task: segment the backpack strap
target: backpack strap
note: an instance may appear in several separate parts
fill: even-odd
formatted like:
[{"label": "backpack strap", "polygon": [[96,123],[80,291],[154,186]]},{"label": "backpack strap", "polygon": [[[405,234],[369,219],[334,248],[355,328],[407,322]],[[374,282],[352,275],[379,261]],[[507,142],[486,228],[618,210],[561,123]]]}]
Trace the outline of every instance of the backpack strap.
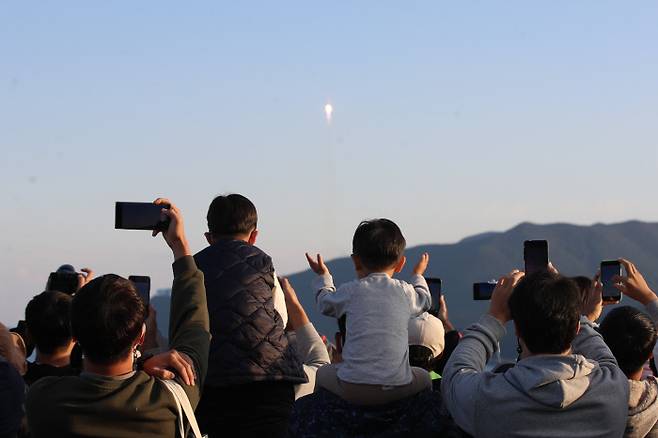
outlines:
[{"label": "backpack strap", "polygon": [[202,438],[202,436],[195,417],[194,411],[185,392],[180,384],[179,384],[173,380],[166,380],[158,379],[173,396],[177,406],[178,412],[178,419],[179,431],[181,438],[186,438],[185,429],[185,421],[186,419],[191,428],[195,438]]}]

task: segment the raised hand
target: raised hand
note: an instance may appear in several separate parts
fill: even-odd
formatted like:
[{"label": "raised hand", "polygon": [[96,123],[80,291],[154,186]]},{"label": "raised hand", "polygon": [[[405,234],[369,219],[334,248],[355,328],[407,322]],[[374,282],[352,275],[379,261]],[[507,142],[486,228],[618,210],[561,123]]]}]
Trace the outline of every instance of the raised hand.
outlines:
[{"label": "raised hand", "polygon": [[429,254],[425,251],[421,256],[419,262],[414,266],[413,271],[414,274],[422,276],[425,272],[427,268],[429,261]]},{"label": "raised hand", "polygon": [[319,275],[324,275],[329,273],[329,271],[323,260],[322,256],[319,254],[317,254],[317,259],[315,260],[306,252],[306,258],[312,271]]},{"label": "raised hand", "polygon": [[82,268],[80,273],[78,273],[78,290],[80,289],[88,283],[94,278],[94,271],[89,268]]},{"label": "raised hand", "polygon": [[658,298],[648,285],[646,281],[635,265],[627,259],[619,259],[619,261],[625,268],[627,276],[617,276],[612,279],[616,288],[626,295],[636,300],[645,305],[652,301],[657,300]]},{"label": "raised hand", "polygon": [[595,322],[601,315],[603,306],[602,293],[602,284],[599,280],[601,273],[597,273],[592,282],[590,287],[587,292],[583,303],[582,314],[586,316],[591,322]]},{"label": "raised hand", "polygon": [[511,320],[511,313],[508,305],[508,301],[516,285],[526,273],[518,270],[515,270],[506,276],[500,278],[493,292],[489,310],[489,314],[493,316],[504,324],[510,320]]},{"label": "raised hand", "polygon": [[[181,212],[176,206],[167,199],[163,198],[158,198],[153,203],[157,205],[162,205],[162,215],[169,218],[170,222],[167,230],[163,231],[162,234],[166,242],[172,250],[176,260],[191,253],[185,234],[183,219]],[[155,236],[161,232],[155,229],[151,235]]]}]

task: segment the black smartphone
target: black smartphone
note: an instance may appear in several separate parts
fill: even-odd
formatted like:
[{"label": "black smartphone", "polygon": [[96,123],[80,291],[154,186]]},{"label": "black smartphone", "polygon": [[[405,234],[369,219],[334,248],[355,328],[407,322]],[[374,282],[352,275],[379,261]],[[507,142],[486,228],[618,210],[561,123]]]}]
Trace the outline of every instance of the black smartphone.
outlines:
[{"label": "black smartphone", "polygon": [[142,276],[130,275],[128,280],[132,281],[136,288],[139,295],[142,299],[148,309],[150,302],[150,276]]},{"label": "black smartphone", "polygon": [[344,345],[346,341],[346,315],[341,316],[343,317],[338,318],[338,321],[339,331],[341,339],[340,338],[341,343],[340,347],[342,348]]},{"label": "black smartphone", "polygon": [[490,300],[497,283],[497,282],[493,281],[488,282],[481,282],[473,284],[473,300]]},{"label": "black smartphone", "polygon": [[603,287],[602,296],[603,301],[608,302],[619,302],[622,297],[621,291],[616,288],[614,284],[614,277],[623,275],[620,262],[616,260],[609,260],[607,261],[602,261],[600,265],[601,281]]},{"label": "black smartphone", "polygon": [[431,307],[427,312],[437,317],[440,309],[440,301],[442,290],[442,280],[439,278],[431,278],[427,277],[425,279],[428,285],[431,297]]},{"label": "black smartphone", "polygon": [[528,275],[536,272],[547,271],[549,262],[548,247],[548,240],[526,240],[524,243],[525,274]]},{"label": "black smartphone", "polygon": [[158,205],[146,202],[116,202],[115,207],[115,229],[150,230],[166,231],[169,224],[169,218],[163,219],[161,210],[164,208],[169,208],[169,205]]},{"label": "black smartphone", "polygon": [[71,272],[51,272],[48,279],[46,289],[48,291],[57,291],[72,295],[76,293],[78,288],[78,274]]}]

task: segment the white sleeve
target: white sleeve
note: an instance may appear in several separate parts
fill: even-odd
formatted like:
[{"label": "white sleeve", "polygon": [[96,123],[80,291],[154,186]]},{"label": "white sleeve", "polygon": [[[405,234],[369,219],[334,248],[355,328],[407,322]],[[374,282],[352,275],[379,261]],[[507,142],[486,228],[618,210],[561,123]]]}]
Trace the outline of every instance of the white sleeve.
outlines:
[{"label": "white sleeve", "polygon": [[274,307],[281,317],[283,322],[283,326],[286,327],[287,326],[288,318],[287,309],[284,295],[277,276],[276,272],[274,272],[274,276],[273,299]]}]

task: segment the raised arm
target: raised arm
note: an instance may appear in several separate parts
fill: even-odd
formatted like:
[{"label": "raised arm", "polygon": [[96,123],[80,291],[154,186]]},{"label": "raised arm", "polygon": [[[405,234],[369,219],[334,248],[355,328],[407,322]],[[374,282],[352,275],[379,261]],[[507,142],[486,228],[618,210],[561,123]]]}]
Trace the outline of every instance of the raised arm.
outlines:
[{"label": "raised arm", "polygon": [[177,207],[164,199],[157,199],[155,204],[169,204],[170,208],[162,211],[170,218],[170,224],[168,228],[163,234],[165,240],[172,250],[174,256],[173,271],[174,277],[172,288],[169,330],[170,348],[188,356],[193,361],[196,377],[196,384],[192,386],[183,385],[192,405],[196,406],[200,396],[200,389],[203,385],[207,371],[210,340],[209,321],[203,275],[194,262],[185,235],[182,216]]},{"label": "raised arm", "polygon": [[427,283],[423,275],[428,265],[429,259],[429,254],[426,252],[421,255],[420,260],[413,269],[413,274],[410,279],[411,288],[405,288],[405,292],[409,300],[410,305],[411,317],[418,316],[431,308],[431,297]]},{"label": "raised arm", "polygon": [[505,334],[504,324],[511,319],[509,308],[507,302],[516,283],[522,277],[522,273],[514,272],[509,275],[500,279],[493,293],[489,312],[481,317],[480,321],[465,331],[463,337],[453,352],[444,369],[441,384],[441,389],[444,402],[456,423],[469,434],[474,435],[476,418],[476,403],[482,380],[482,376],[486,363],[496,350],[499,341]]}]

